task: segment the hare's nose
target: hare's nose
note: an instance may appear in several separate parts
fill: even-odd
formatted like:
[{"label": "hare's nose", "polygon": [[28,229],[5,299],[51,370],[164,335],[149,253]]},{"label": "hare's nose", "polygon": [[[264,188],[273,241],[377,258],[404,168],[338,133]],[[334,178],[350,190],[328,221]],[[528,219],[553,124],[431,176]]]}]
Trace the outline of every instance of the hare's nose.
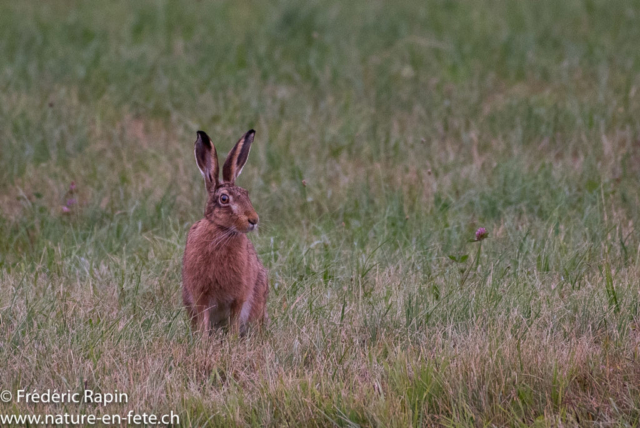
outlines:
[{"label": "hare's nose", "polygon": [[255,226],[258,222],[259,221],[258,217],[254,217],[256,218],[248,218],[248,221],[250,224]]}]

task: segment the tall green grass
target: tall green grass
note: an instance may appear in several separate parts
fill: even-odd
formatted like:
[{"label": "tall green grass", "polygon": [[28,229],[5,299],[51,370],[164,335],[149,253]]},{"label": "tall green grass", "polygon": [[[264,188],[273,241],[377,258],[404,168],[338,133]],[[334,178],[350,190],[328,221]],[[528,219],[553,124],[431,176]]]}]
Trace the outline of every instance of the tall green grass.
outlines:
[{"label": "tall green grass", "polygon": [[[130,403],[108,407],[0,404],[2,413],[117,412],[180,413],[183,426],[636,426],[640,417],[640,289],[639,214],[640,178],[640,2],[471,0],[200,2],[0,1],[0,389],[119,390],[129,394]],[[256,143],[239,183],[248,190],[263,223],[252,239],[270,273],[269,328],[240,339],[220,334],[207,341],[191,335],[180,298],[180,263],[187,230],[202,214],[206,195],[191,151],[197,128],[207,130],[222,157],[249,127],[257,130]],[[478,226],[490,231],[487,241],[470,243]]]}]

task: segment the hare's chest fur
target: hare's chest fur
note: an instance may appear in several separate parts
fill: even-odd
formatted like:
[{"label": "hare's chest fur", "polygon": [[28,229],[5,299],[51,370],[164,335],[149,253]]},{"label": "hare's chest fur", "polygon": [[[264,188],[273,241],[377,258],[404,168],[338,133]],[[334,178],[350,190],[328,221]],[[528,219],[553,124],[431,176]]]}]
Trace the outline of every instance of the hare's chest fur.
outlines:
[{"label": "hare's chest fur", "polygon": [[200,252],[202,271],[198,273],[199,267],[194,269],[197,280],[204,294],[211,294],[219,307],[223,308],[233,303],[233,301],[246,295],[249,287],[253,282],[251,276],[255,274],[250,267],[252,254],[247,251],[247,247],[250,243],[244,234],[236,234],[230,241],[222,245],[218,243],[216,238],[209,240],[207,248]]},{"label": "hare's chest fur", "polygon": [[192,228],[187,239],[188,243],[183,268],[183,277],[185,290],[185,302],[193,304],[200,302],[201,308],[209,313],[211,323],[215,325],[223,325],[238,310],[241,323],[247,322],[251,313],[253,300],[253,287],[256,282],[258,272],[253,266],[258,260],[250,240],[243,234],[236,234],[220,238],[219,234],[211,233],[204,222],[198,222]]}]

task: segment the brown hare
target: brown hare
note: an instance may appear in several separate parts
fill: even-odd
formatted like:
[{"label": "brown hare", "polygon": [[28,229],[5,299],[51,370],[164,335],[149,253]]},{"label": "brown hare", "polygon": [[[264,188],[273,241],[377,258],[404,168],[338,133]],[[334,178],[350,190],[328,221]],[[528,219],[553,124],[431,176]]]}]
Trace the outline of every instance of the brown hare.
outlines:
[{"label": "brown hare", "polygon": [[259,218],[253,207],[246,190],[235,185],[235,181],[246,163],[255,134],[255,130],[250,130],[240,139],[229,153],[223,167],[222,180],[219,180],[219,165],[215,147],[205,132],[198,131],[194,151],[197,165],[204,179],[208,197],[203,219],[195,223],[189,230],[183,258],[182,281],[183,301],[194,328],[208,334],[212,326],[219,327],[230,326],[233,332],[244,334],[249,323],[263,324],[268,321],[266,306],[268,291],[267,271],[258,258],[253,245],[246,235],[257,227]]}]

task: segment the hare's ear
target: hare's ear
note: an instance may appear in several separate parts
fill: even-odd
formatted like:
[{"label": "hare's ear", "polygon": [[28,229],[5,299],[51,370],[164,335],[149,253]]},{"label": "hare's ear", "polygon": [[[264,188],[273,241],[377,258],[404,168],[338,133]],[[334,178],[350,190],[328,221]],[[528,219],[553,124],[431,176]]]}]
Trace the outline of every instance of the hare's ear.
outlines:
[{"label": "hare's ear", "polygon": [[218,184],[219,174],[219,167],[216,149],[211,140],[206,133],[202,131],[198,131],[194,149],[195,157],[197,165],[205,181],[206,188],[209,193],[213,192]]},{"label": "hare's ear", "polygon": [[241,172],[247,160],[255,134],[255,130],[250,130],[240,139],[229,153],[223,167],[223,180],[233,184]]}]

